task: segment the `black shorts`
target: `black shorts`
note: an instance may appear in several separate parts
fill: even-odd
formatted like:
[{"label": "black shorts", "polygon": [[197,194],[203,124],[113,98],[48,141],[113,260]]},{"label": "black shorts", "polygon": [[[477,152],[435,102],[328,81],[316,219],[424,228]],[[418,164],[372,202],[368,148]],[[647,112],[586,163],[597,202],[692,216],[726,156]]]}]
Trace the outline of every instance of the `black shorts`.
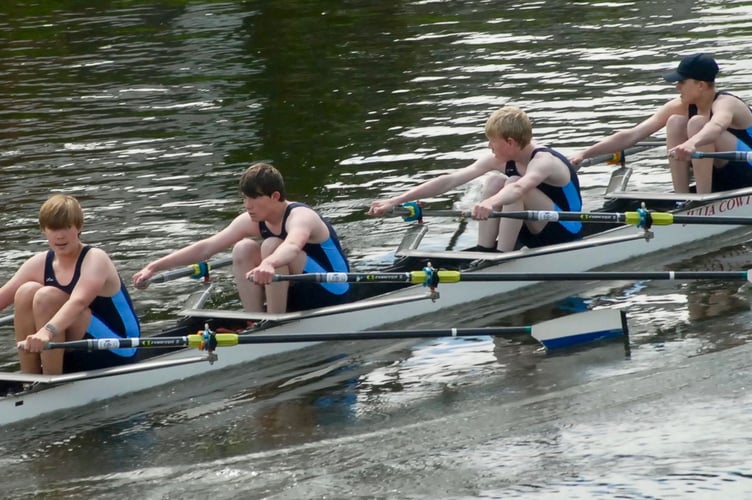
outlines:
[{"label": "black shorts", "polygon": [[580,232],[574,234],[569,231],[560,224],[554,222],[550,222],[545,225],[543,230],[538,234],[533,234],[524,223],[518,237],[517,243],[517,247],[527,246],[528,248],[532,248],[574,241],[581,239],[582,235]]},{"label": "black shorts", "polygon": [[730,161],[723,167],[714,167],[712,179],[712,191],[715,192],[742,188],[752,186],[752,167],[746,161]]},{"label": "black shorts", "polygon": [[336,295],[329,292],[319,284],[315,283],[291,282],[288,292],[287,309],[288,312],[298,311],[334,305],[344,304],[350,302],[350,292],[340,295]]}]

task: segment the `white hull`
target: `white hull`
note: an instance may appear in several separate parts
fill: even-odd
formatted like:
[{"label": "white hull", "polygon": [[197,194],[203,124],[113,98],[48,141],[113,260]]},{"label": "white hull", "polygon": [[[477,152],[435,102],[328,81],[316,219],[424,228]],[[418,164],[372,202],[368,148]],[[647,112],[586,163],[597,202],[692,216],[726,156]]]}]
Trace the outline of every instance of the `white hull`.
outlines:
[{"label": "white hull", "polygon": [[[0,425],[21,421],[52,411],[76,407],[255,360],[259,358],[303,348],[312,344],[308,342],[234,346],[217,350],[218,358],[214,363],[207,363],[205,354],[184,350],[154,358],[146,364],[154,369],[132,372],[126,367],[52,377],[11,374],[0,376],[0,380],[39,381],[44,389],[0,399]],[[286,321],[263,331],[267,333],[347,332],[378,328],[384,325],[510,292],[532,284],[528,282],[461,282],[439,286],[440,298],[435,302],[427,298],[429,292],[421,286],[413,286],[344,307],[335,307],[320,311],[320,315],[305,316],[300,313],[273,315],[238,313],[234,315]],[[677,225],[654,227],[655,237],[649,241],[632,236],[641,234],[643,230],[630,226],[622,226],[576,242],[498,256],[498,264],[482,268],[482,272],[578,272],[591,270],[722,234],[740,227],[727,225]],[[735,191],[733,197],[710,196],[704,208],[681,212],[677,214],[752,217],[752,189]],[[407,249],[404,254],[441,257],[447,252],[424,252]],[[583,242],[608,241],[612,238],[622,241],[595,246],[584,246]],[[173,360],[194,360],[177,366],[160,366]],[[493,254],[481,254],[485,258],[493,258]],[[192,315],[200,316],[199,310]],[[416,296],[425,297],[416,301]]]}]

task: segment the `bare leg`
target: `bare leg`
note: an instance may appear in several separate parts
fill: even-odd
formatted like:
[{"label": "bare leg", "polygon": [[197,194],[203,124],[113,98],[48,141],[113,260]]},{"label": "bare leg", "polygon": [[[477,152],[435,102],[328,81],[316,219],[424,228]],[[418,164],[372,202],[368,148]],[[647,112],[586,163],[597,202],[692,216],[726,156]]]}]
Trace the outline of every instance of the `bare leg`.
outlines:
[{"label": "bare leg", "polygon": [[[712,189],[713,159],[693,159],[691,162],[696,184],[696,190],[698,194],[711,193]],[[700,131],[707,122],[707,118],[700,116],[694,116],[689,121],[687,127],[688,136],[693,136]],[[711,152],[715,150],[715,144],[708,144],[697,148],[698,151]]]},{"label": "bare leg", "polygon": [[[41,288],[34,294],[33,303],[33,313],[35,324],[35,332],[43,328],[57,312],[70,298],[68,294],[57,288],[46,286]],[[43,373],[48,375],[61,374],[63,370],[63,364],[64,350],[60,349],[44,350],[40,355]],[[78,319],[75,324],[63,331],[59,331],[51,336],[51,341],[59,342],[69,340],[77,340],[82,338],[90,319],[90,314],[85,317],[86,321],[82,331],[80,324],[84,319]],[[75,331],[76,335],[69,339],[67,331]]]},{"label": "bare leg", "polygon": [[[499,236],[497,249],[503,252],[509,252],[514,250],[522,225],[524,221],[520,219],[500,218],[498,222],[499,232]],[[525,209],[524,201],[521,199],[515,203],[503,206],[503,211],[519,211]]]},{"label": "bare leg", "polygon": [[[708,193],[712,191],[712,183],[713,179],[714,165],[720,168],[724,167],[728,162],[724,160],[702,159],[693,159],[692,163],[695,176],[697,191],[699,193]],[[708,152],[734,150],[737,145],[737,138],[728,131],[723,131],[715,143],[697,147],[698,151]],[[691,136],[699,132],[707,121],[702,117],[696,116],[691,119],[688,126],[688,131]]]},{"label": "bare leg", "polygon": [[[267,307],[267,312],[272,313],[283,313],[287,311],[287,304],[289,288],[290,283],[286,281],[272,283],[265,286],[265,290]],[[302,273],[304,268],[307,257],[306,253],[301,251],[291,263],[286,266],[279,267],[275,270],[277,274],[295,274]],[[263,257],[271,254],[283,241],[275,238],[269,238],[263,242],[261,249]]]},{"label": "bare leg", "polygon": [[235,244],[233,248],[232,255],[233,263],[232,268],[239,296],[244,310],[251,312],[262,312],[264,309],[264,291],[263,287],[253,283],[245,277],[247,272],[256,267],[261,261],[261,250],[258,243],[250,239],[244,239]]},{"label": "bare leg", "polygon": [[[666,144],[667,149],[671,149],[676,146],[684,142],[688,139],[688,135],[687,131],[688,121],[687,117],[680,115],[672,115],[669,119],[666,126],[667,139]],[[689,192],[689,170],[690,162],[669,158],[669,163],[674,191],[678,193],[685,193]]]},{"label": "bare leg", "polygon": [[[17,291],[14,298],[14,319],[15,337],[17,342],[25,340],[29,335],[33,335],[37,330],[36,324],[34,320],[33,305],[34,294],[43,287],[40,283],[28,282],[21,285]],[[21,372],[26,373],[40,374],[42,371],[41,359],[39,353],[30,353],[19,349],[19,359]]]},{"label": "bare leg", "polygon": [[[505,251],[509,251],[513,250],[524,222],[532,234],[539,234],[545,227],[548,221],[525,221],[513,219],[502,219],[501,226],[501,233],[499,250]],[[533,189],[526,194],[518,203],[505,206],[504,210],[512,211],[521,210],[532,210],[551,211],[555,209],[554,203],[548,196],[538,189]]]},{"label": "bare leg", "polygon": [[[499,237],[500,231],[500,220],[496,219],[489,219],[484,221],[479,221],[478,226],[478,245],[488,248],[494,248],[497,244],[497,240],[502,241]],[[482,194],[482,198],[484,200],[497,193],[503,188],[508,179],[507,175],[501,174],[489,174],[483,187]]]}]

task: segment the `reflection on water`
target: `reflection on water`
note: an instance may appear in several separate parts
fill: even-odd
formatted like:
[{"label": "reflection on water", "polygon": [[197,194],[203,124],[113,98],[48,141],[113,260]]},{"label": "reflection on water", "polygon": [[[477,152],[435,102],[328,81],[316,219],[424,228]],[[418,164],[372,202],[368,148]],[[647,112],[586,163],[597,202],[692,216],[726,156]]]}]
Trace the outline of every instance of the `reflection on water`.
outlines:
[{"label": "reflection on water", "polygon": [[[369,202],[466,164],[487,146],[481,129],[490,110],[511,102],[529,110],[539,140],[571,152],[644,117],[676,91],[658,76],[685,53],[711,49],[722,65],[719,86],[749,99],[748,23],[751,1],[526,2],[502,10],[495,2],[264,2],[140,1],[80,3],[5,3],[0,8],[0,110],[0,223],[4,227],[0,277],[4,280],[31,254],[44,249],[35,212],[51,191],[63,191],[80,197],[87,215],[83,239],[110,251],[127,278],[154,257],[211,233],[242,211],[236,176],[253,160],[273,161],[285,174],[291,197],[318,206],[336,225],[356,270],[387,264],[406,227],[397,219],[370,220],[364,213]],[[749,402],[741,388],[748,368],[740,359],[722,357],[750,339],[748,286],[714,281],[653,282],[549,283],[501,300],[496,298],[419,321],[427,326],[529,324],[572,312],[560,308],[563,296],[577,296],[586,307],[626,307],[630,315],[632,358],[626,360],[618,343],[552,357],[524,338],[329,345],[317,351],[262,362],[210,379],[174,385],[0,432],[4,497],[155,498],[365,496],[389,497],[542,496],[687,496],[699,490],[731,496],[752,490],[739,443],[748,441]],[[679,248],[673,255],[627,263],[623,269],[749,269],[749,236]],[[146,323],[170,320],[199,285],[187,279],[131,294]],[[636,155],[633,189],[661,191],[671,182],[660,149]],[[429,220],[428,248],[460,247],[474,238],[475,225],[448,220]],[[708,379],[738,392],[721,393],[686,371],[685,383],[639,382],[644,374],[664,370],[669,374],[685,363],[705,368]],[[580,172],[586,209],[597,207],[613,167],[597,164]],[[425,201],[438,209],[473,203],[476,184]],[[219,272],[214,306],[238,305],[228,274]],[[12,342],[0,347],[0,365],[15,366]],[[682,400],[686,384],[698,390]]]}]

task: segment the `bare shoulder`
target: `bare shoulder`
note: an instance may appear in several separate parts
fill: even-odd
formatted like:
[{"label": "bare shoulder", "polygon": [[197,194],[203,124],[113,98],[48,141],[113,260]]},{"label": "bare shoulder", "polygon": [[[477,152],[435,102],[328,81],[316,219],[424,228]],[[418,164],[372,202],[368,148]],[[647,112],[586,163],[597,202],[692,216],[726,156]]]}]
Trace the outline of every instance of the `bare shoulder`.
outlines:
[{"label": "bare shoulder", "polygon": [[221,231],[231,233],[239,238],[250,236],[258,236],[259,232],[259,226],[258,222],[255,222],[247,212],[243,212],[234,218],[232,222]]},{"label": "bare shoulder", "polygon": [[326,240],[329,236],[329,230],[325,222],[319,212],[308,206],[298,206],[290,212],[287,221],[287,231],[290,233],[295,230],[306,232],[310,234],[310,240],[319,242]]},{"label": "bare shoulder", "polygon": [[747,103],[743,100],[735,95],[729,94],[719,94],[715,101],[713,103],[713,108],[717,109],[717,108],[721,107],[733,109],[745,110],[749,111],[749,107]]},{"label": "bare shoulder", "polygon": [[679,98],[673,98],[657,109],[656,115],[662,112],[667,112],[670,114],[688,114],[688,106]]},{"label": "bare shoulder", "polygon": [[110,267],[115,268],[114,262],[112,260],[110,256],[103,248],[91,246],[84,260],[84,265],[89,264],[93,264],[99,268],[106,267]]},{"label": "bare shoulder", "polygon": [[316,224],[323,223],[321,216],[316,210],[306,205],[299,205],[289,212],[288,223],[295,224]]}]

